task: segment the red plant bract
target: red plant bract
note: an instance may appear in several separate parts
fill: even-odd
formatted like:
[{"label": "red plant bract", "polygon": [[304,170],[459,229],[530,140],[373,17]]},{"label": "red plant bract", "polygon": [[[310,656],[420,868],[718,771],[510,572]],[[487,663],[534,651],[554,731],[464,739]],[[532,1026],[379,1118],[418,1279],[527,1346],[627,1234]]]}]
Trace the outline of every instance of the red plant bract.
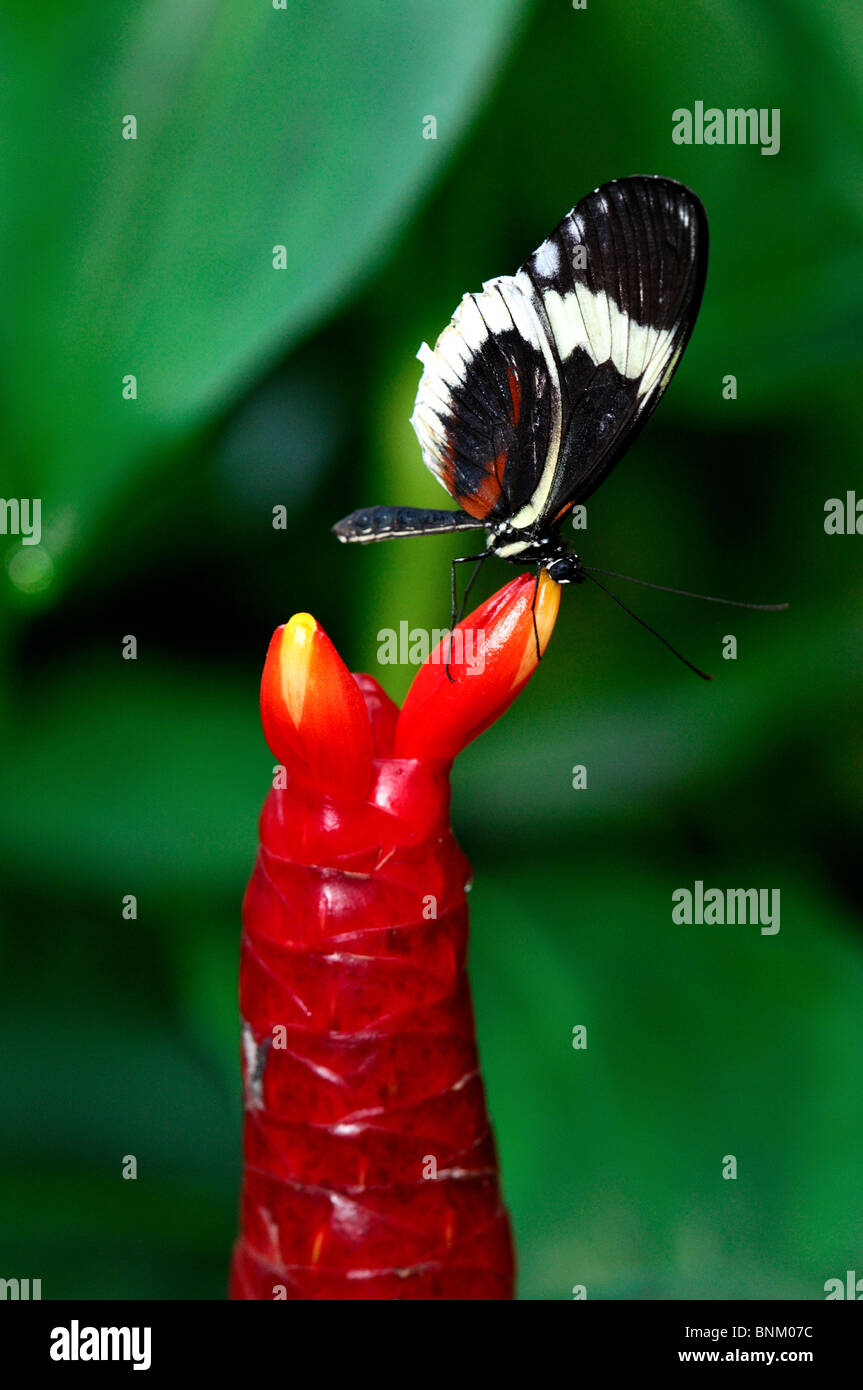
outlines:
[{"label": "red plant bract", "polygon": [[[232,1264],[231,1297],[238,1299],[506,1299],[512,1296],[514,1258],[479,1070],[465,963],[468,924],[465,891],[470,869],[449,828],[449,765],[457,750],[505,709],[536,667],[532,577],[522,575],[464,622],[485,628],[485,668],[470,672],[453,662],[453,684],[434,655],[420,670],[400,713],[372,678],[351,676],[315,620],[302,614],[274,634],[262,683],[262,715],[270,748],[285,766],[265,801],[260,824],[260,851],[244,901],[240,990],[245,1094],[245,1163],[240,1232]],[[560,591],[543,576],[536,610],[541,646],[550,637]]]}]

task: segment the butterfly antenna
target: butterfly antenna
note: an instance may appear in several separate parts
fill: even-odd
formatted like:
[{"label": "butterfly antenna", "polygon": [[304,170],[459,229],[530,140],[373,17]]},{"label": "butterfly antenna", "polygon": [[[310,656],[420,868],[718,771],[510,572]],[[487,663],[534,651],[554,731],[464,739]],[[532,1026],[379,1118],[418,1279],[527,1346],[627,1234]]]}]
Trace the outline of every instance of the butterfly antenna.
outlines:
[{"label": "butterfly antenna", "polygon": [[703,680],[710,681],[714,679],[711,675],[703,671],[685,657],[665,638],[649,624],[631,609],[589,571],[582,567],[587,577],[610,597],[630,616],[634,619],[655,637],[679,660]]},{"label": "butterfly antenna", "polygon": [[582,569],[625,580],[646,587],[672,594],[725,605],[760,611],[771,612],[784,611],[790,606],[786,603],[778,604],[758,604],[734,600],[701,594],[661,585],[616,572],[596,567],[582,565]]}]

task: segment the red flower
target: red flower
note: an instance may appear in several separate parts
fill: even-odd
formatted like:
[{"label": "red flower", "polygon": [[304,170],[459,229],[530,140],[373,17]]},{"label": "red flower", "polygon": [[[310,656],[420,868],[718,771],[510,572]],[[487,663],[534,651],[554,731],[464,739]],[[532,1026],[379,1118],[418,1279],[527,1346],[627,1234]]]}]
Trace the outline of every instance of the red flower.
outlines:
[{"label": "red flower", "polygon": [[[232,1264],[231,1297],[239,1299],[503,1299],[512,1297],[512,1246],[479,1072],[465,962],[468,924],[465,891],[471,872],[448,827],[449,767],[454,755],[507,708],[538,665],[533,617],[534,578],[528,574],[513,581],[474,612],[420,668],[400,712],[370,676],[351,676],[316,620],[303,613],[275,631],[261,686],[262,721],[269,746],[282,766],[261,812],[261,847],[244,903],[240,995],[244,1039],[245,1165],[240,1232]],[[536,602],[536,624],[543,650],[556,618],[560,590],[543,573]]]}]

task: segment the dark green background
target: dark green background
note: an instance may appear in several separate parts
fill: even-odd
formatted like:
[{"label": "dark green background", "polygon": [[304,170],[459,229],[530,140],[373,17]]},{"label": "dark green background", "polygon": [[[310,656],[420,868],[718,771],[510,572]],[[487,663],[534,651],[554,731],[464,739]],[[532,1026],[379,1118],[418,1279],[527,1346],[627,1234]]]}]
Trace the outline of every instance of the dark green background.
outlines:
[{"label": "dark green background", "polygon": [[[375,665],[379,628],[446,622],[449,542],[437,539],[362,550],[337,546],[328,525],[364,502],[442,503],[409,427],[421,339],[433,341],[464,292],[517,266],[576,200],[600,181],[639,171],[690,182],[708,209],[713,249],[703,310],[679,374],[647,433],[591,502],[582,552],[595,563],[674,585],[793,605],[784,616],[743,613],[629,589],[634,605],[718,679],[701,684],[597,591],[567,590],[549,656],[517,706],[461,758],[454,780],[454,825],[474,864],[472,969],[483,1058],[520,1253],[522,1297],[565,1298],[582,1282],[592,1298],[823,1297],[824,1280],[861,1270],[861,741],[858,711],[862,538],[824,535],[824,500],[863,485],[861,390],[863,343],[863,20],[856,0],[745,0],[555,3],[339,0],[172,5],[119,0],[0,7],[1,494],[43,497],[44,537],[38,552],[2,538],[2,1164],[0,1276],[42,1277],[44,1297],[222,1297],[241,1166],[235,989],[240,905],[272,762],[258,728],[257,681],[271,629],[297,609],[313,610],[353,668],[371,670],[400,698],[411,672]],[[672,925],[671,891],[693,884],[782,889],[782,931]],[[672,110],[694,104],[781,108],[781,151],[672,145]],[[572,764],[588,765],[589,790],[570,789]],[[138,374],[139,400],[120,399],[125,373]],[[120,659],[124,634],[138,636],[138,662]],[[138,1156],[138,1182],[120,1179],[124,1154]],[[138,141],[120,139],[124,114],[138,116]],[[289,530],[272,530],[271,508],[289,506]],[[721,1179],[723,1155],[737,1155],[738,1181]],[[722,400],[724,374],[738,376],[738,400]],[[138,895],[138,921],[121,918],[126,893]],[[287,245],[289,269],[272,270],[274,244]],[[589,1028],[587,1052],[570,1047],[577,1023]],[[484,593],[513,574],[488,565]],[[420,138],[426,114],[438,118],[438,141]],[[738,636],[738,660],[721,659],[727,633]]]}]

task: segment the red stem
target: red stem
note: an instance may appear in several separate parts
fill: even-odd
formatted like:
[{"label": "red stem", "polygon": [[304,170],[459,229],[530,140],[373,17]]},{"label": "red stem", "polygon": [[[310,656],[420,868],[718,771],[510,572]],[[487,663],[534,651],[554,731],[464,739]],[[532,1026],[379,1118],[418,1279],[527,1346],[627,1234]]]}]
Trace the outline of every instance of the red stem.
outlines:
[{"label": "red stem", "polygon": [[[241,1004],[246,1040],[244,1071],[247,1097],[242,1232],[234,1254],[231,1297],[243,1299],[506,1299],[512,1297],[513,1261],[509,1228],[498,1185],[494,1147],[480,1078],[465,961],[468,924],[465,889],[470,869],[448,828],[448,765],[379,759],[371,793],[364,803],[340,801],[291,788],[271,791],[261,821],[261,847],[244,906]],[[410,824],[380,806],[411,807]]]}]

